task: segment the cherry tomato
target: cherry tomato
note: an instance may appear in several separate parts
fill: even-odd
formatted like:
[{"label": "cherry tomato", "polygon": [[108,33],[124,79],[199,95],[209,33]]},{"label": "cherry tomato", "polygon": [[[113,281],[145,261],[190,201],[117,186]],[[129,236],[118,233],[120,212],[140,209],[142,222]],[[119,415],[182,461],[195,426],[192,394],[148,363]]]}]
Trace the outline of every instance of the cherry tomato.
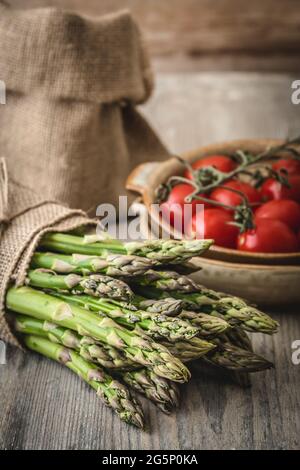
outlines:
[{"label": "cherry tomato", "polygon": [[276,162],[272,165],[272,168],[277,171],[284,170],[290,175],[293,174],[300,174],[300,161],[290,158],[288,159],[281,159]]},{"label": "cherry tomato", "polygon": [[288,177],[289,183],[291,187],[289,188],[276,180],[272,178],[267,179],[263,184],[261,188],[261,193],[263,200],[273,200],[290,199],[295,201],[300,202],[300,174],[294,174]]},{"label": "cherry tomato", "polygon": [[217,208],[213,208],[209,209],[205,209],[203,216],[198,218],[195,214],[191,221],[189,232],[188,230],[189,235],[193,235],[197,238],[205,238],[214,239],[216,245],[229,248],[236,248],[236,244],[239,231],[238,227],[228,224],[228,222],[233,222],[233,216],[227,211]]},{"label": "cherry tomato", "polygon": [[[207,167],[212,166],[218,170],[226,173],[231,172],[236,166],[236,162],[228,156],[222,155],[212,155],[199,160],[198,160],[192,164],[193,169],[197,170],[203,168]],[[186,170],[184,176],[187,178],[192,179],[192,176],[189,170]]]},{"label": "cherry tomato", "polygon": [[[223,186],[237,190],[243,193],[247,198],[250,203],[260,203],[261,199],[259,192],[249,184],[241,181],[231,180],[224,184]],[[236,193],[226,189],[221,188],[217,188],[211,192],[210,198],[215,201],[228,205],[232,206],[236,206],[242,203],[242,197]]]},{"label": "cherry tomato", "polygon": [[297,231],[300,227],[300,204],[292,200],[272,200],[267,202],[258,208],[255,213],[255,219],[256,221],[260,219],[269,218],[279,220],[289,226],[292,230]]},{"label": "cherry tomato", "polygon": [[298,251],[298,244],[297,237],[289,227],[281,221],[272,219],[261,219],[256,222],[256,227],[239,235],[238,240],[238,249],[242,251],[253,252],[275,253],[294,252]]},{"label": "cherry tomato", "polygon": [[[185,198],[191,194],[194,190],[193,186],[188,184],[179,184],[174,187],[171,191],[167,200],[161,204],[161,210],[163,215],[166,219],[170,218],[170,223],[174,226],[175,222],[182,226],[176,227],[179,230],[183,229],[184,215],[185,205],[189,204],[185,202]],[[196,213],[196,208],[197,204],[202,204],[202,202],[198,200],[194,199],[190,204],[191,210],[191,216]]]}]

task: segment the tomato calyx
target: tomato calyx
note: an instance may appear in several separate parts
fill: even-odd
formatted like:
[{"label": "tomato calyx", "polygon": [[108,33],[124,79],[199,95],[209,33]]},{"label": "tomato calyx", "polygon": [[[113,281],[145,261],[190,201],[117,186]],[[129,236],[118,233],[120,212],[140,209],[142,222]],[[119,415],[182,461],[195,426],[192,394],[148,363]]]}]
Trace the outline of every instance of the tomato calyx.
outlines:
[{"label": "tomato calyx", "polygon": [[234,221],[232,222],[228,222],[229,224],[234,225],[238,227],[240,231],[240,233],[243,233],[249,230],[255,229],[255,225],[254,221],[253,212],[249,204],[242,204],[240,205],[235,207],[234,216]]}]

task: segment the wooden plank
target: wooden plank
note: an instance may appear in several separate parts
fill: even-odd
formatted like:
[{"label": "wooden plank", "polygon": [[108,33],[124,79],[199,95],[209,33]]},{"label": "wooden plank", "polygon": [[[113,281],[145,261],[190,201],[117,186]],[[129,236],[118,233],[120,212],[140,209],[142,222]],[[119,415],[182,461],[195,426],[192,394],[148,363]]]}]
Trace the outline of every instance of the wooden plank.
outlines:
[{"label": "wooden plank", "polygon": [[[253,0],[249,2],[245,0],[221,0],[214,2],[207,0],[122,0],[88,0],[28,0],[25,6],[57,6],[83,13],[94,15],[100,15],[123,8],[129,8],[142,27],[152,56],[163,58],[163,65],[169,70],[176,65],[178,70],[186,69],[189,61],[207,69],[229,69],[233,67],[239,70],[300,70],[299,59],[300,32],[299,28],[300,12],[298,0],[286,0],[282,2],[275,0]],[[11,5],[24,7],[24,0],[10,0]]]}]

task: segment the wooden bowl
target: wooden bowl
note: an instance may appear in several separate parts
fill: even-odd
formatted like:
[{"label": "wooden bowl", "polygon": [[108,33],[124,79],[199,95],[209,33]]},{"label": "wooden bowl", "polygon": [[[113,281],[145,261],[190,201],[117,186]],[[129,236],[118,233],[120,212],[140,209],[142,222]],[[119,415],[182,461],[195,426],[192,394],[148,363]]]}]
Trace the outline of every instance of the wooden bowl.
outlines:
[{"label": "wooden bowl", "polygon": [[191,276],[196,280],[207,287],[242,297],[259,305],[272,306],[300,303],[300,266],[282,266],[261,265],[238,263],[233,263],[197,257],[192,260],[200,270]]},{"label": "wooden bowl", "polygon": [[[155,193],[156,189],[160,184],[165,182],[170,176],[182,173],[183,168],[176,158],[171,158],[162,163],[152,162],[146,163],[139,166],[129,175],[126,185],[127,189],[134,191],[140,194],[147,209],[150,215],[150,207],[155,201]],[[276,254],[264,253],[250,253],[221,247],[214,245],[205,256],[212,259],[230,262],[272,265],[300,265],[300,252]],[[247,150],[255,154],[263,151],[270,146],[280,145],[283,141],[266,139],[267,140],[239,140],[205,146],[193,151],[186,153],[182,157],[191,163],[208,155],[212,154],[233,153],[236,149]],[[167,225],[155,212],[151,212],[151,223],[155,228],[155,233],[160,233],[160,229],[169,236],[174,236],[174,230]]]},{"label": "wooden bowl", "polygon": [[[300,303],[300,253],[277,254],[261,253],[245,253],[230,249],[214,246],[209,251],[204,257],[197,257],[192,260],[199,268],[199,272],[192,274],[194,278],[208,287],[246,298],[260,305],[269,305],[278,306],[290,303]],[[174,157],[162,163],[150,162],[139,166],[129,176],[127,182],[127,189],[134,191],[141,196],[140,212],[144,214],[150,213],[150,205],[155,202],[155,191],[158,185],[166,181],[169,176],[182,173],[182,167]],[[279,140],[240,140],[225,143],[207,146],[186,154],[182,157],[192,162],[209,154],[228,152],[233,152],[237,149],[248,150],[254,153],[262,152],[266,147],[281,144]],[[155,213],[151,217],[151,228],[155,235],[160,235],[162,228],[170,235],[174,235]],[[144,236],[149,235],[148,220],[141,225],[144,229]]]}]

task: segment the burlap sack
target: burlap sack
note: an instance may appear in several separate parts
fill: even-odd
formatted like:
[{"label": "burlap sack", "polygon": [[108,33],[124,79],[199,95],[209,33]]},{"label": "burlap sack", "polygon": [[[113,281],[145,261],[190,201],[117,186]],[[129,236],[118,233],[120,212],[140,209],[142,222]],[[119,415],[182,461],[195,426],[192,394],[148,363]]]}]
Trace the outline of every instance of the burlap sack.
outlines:
[{"label": "burlap sack", "polygon": [[7,159],[10,172],[16,180],[35,190],[44,198],[58,199],[74,208],[89,210],[95,215],[94,207],[102,202],[116,203],[119,195],[125,193],[124,181],[131,169],[142,161],[164,159],[167,155],[166,149],[134,107],[148,99],[153,86],[152,75],[144,45],[137,25],[127,11],[95,19],[90,19],[51,8],[22,10],[13,10],[0,4],[0,79],[5,82],[7,89],[7,104],[0,107],[0,149]]},{"label": "burlap sack", "polygon": [[10,283],[15,282],[18,286],[24,283],[31,257],[42,235],[48,231],[68,231],[83,226],[95,225],[95,221],[88,219],[85,213],[80,210],[72,210],[54,201],[44,200],[32,191],[21,184],[17,183],[8,177],[5,161],[2,157],[0,161],[0,338],[15,345],[20,345],[15,337],[5,315],[5,298],[7,289]]}]

